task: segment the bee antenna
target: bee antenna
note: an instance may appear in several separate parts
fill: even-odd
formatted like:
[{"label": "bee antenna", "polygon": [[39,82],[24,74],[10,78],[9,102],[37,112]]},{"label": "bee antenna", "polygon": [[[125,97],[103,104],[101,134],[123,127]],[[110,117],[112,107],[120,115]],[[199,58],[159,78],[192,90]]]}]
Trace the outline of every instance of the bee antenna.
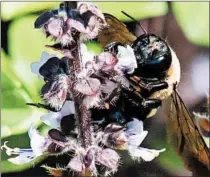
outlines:
[{"label": "bee antenna", "polygon": [[147,35],[148,34],[146,30],[144,29],[140,23],[141,22],[139,22],[136,20],[131,16],[125,12],[123,11],[121,11],[124,15],[128,17],[137,23],[145,34]]}]

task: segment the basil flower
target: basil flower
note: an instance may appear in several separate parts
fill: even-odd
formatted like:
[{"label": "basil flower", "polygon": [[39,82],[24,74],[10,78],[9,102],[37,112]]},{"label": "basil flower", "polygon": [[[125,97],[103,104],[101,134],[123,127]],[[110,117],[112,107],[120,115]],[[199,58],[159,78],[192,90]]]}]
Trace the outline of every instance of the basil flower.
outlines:
[{"label": "basil flower", "polygon": [[37,75],[39,79],[43,79],[43,77],[39,72],[40,67],[44,65],[50,58],[55,57],[57,56],[55,55],[50,55],[50,54],[46,52],[42,52],[42,54],[40,58],[40,61],[38,62],[33,62],[31,65],[31,71],[36,74],[37,74]]},{"label": "basil flower", "polygon": [[86,175],[87,168],[93,176],[96,176],[100,173],[97,171],[96,164],[101,165],[104,167],[104,172],[103,176],[107,176],[111,174],[116,172],[119,166],[120,161],[120,157],[117,153],[117,152],[111,149],[107,148],[102,148],[98,146],[93,146],[95,145],[91,146],[86,150],[84,148],[80,147],[76,150],[76,155],[72,158],[67,166],[67,168],[68,168],[77,173]]},{"label": "basil flower", "polygon": [[69,75],[70,71],[69,70],[68,62],[68,58],[64,57],[60,59],[56,57],[51,57],[45,64],[40,67],[39,72],[44,78],[46,82],[44,86],[42,87],[41,91],[41,95],[43,99],[44,100],[52,107],[57,111],[59,111],[62,107],[65,102],[71,94],[70,89],[71,85],[71,81]]},{"label": "basil flower", "polygon": [[131,74],[133,73],[135,68],[137,68],[137,63],[135,55],[133,50],[128,44],[127,46],[123,47],[125,46],[118,46],[118,51],[117,55],[118,61],[116,65],[115,64],[115,69],[120,72],[121,71],[122,73],[126,73]]},{"label": "basil flower", "polygon": [[148,133],[148,131],[144,131],[143,128],[143,122],[138,120],[139,119],[133,119],[133,121],[129,122],[127,125],[128,129],[125,131],[125,135],[127,139],[127,145],[128,151],[131,157],[138,160],[142,159],[145,161],[150,161],[152,160],[159,155],[160,152],[164,152],[165,150],[166,149],[157,150],[140,147],[140,145],[147,135]]},{"label": "basil flower", "polygon": [[5,149],[8,156],[14,155],[18,155],[17,156],[13,158],[9,158],[8,161],[10,161],[12,163],[20,165],[21,164],[28,163],[40,156],[44,154],[44,152],[46,152],[48,147],[51,142],[51,140],[50,139],[39,134],[39,133],[36,129],[33,124],[32,124],[29,129],[28,132],[30,140],[30,144],[31,148],[27,149],[13,148],[13,149],[7,146],[7,143],[9,142],[4,142],[4,145],[2,146],[1,147],[2,150]]},{"label": "basil flower", "polygon": [[42,116],[41,117],[42,122],[43,122],[47,125],[51,127],[56,129],[60,129],[61,125],[60,126],[62,118],[64,117],[75,113],[75,109],[74,104],[72,101],[66,101],[63,106],[61,110],[57,112],[54,112],[50,111],[46,114]]}]

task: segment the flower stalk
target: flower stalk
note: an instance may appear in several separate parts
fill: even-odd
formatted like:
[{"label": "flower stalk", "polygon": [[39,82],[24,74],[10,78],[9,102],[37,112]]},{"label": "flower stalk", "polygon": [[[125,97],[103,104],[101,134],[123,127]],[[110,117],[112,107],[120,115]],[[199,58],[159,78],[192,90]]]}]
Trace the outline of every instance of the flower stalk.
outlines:
[{"label": "flower stalk", "polygon": [[[41,96],[45,104],[39,103],[26,103],[30,106],[47,109],[49,112],[41,117],[42,122],[51,127],[47,136],[41,136],[34,126],[30,126],[29,131],[31,149],[9,148],[5,143],[2,147],[9,156],[13,154],[18,156],[7,159],[14,164],[29,163],[37,157],[43,155],[58,155],[71,152],[75,153],[64,168],[43,166],[51,174],[57,177],[64,177],[64,171],[72,171],[80,176],[96,176],[100,175],[107,176],[116,173],[120,164],[120,157],[116,150],[127,150],[133,159],[138,160],[151,161],[166,149],[159,150],[147,149],[140,146],[148,132],[143,130],[143,122],[134,118],[126,120],[126,116],[122,115],[120,110],[116,106],[121,97],[122,86],[128,88],[129,83],[124,76],[126,74],[132,74],[137,67],[136,60],[133,49],[129,46],[118,45],[115,53],[110,52],[105,50],[98,55],[93,54],[83,42],[89,40],[96,38],[102,28],[107,26],[104,15],[96,6],[88,2],[78,2],[68,1],[61,4],[59,8],[44,13],[39,16],[35,22],[35,28],[42,28],[46,35],[52,37],[57,43],[51,46],[45,46],[59,51],[65,56],[61,58],[44,52],[43,53],[39,62],[33,62],[30,69],[41,79],[46,82],[41,89]],[[102,110],[103,114],[96,113]]]}]

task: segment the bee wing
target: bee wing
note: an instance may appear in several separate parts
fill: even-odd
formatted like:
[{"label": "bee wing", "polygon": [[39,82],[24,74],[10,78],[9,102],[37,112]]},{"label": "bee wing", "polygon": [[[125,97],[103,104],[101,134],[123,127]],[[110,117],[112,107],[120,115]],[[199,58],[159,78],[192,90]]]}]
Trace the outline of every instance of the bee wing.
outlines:
[{"label": "bee wing", "polygon": [[190,114],[181,98],[177,91],[174,91],[174,92],[170,97],[165,103],[165,107],[167,111],[167,117],[166,121],[167,125],[167,129],[168,137],[170,142],[177,152],[181,157],[185,165],[185,167],[192,171],[194,174],[204,176],[209,174],[210,168],[210,152],[203,139]]},{"label": "bee wing", "polygon": [[131,34],[124,23],[123,23],[113,16],[109,14],[105,13],[104,15],[107,23],[107,27],[101,30],[101,31],[98,36],[98,41],[103,47],[113,42],[119,42],[123,44],[130,44],[137,38],[132,33]]}]

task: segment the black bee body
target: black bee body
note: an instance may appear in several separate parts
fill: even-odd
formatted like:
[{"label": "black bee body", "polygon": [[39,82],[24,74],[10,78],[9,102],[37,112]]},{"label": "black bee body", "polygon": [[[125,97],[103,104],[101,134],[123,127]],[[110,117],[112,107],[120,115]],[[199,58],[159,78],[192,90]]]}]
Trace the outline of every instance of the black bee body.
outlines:
[{"label": "black bee body", "polygon": [[134,75],[136,75],[147,80],[155,81],[159,80],[164,79],[166,75],[166,71],[169,69],[172,62],[172,59],[170,49],[165,41],[158,37],[153,34],[145,34],[140,36],[136,39],[132,45],[132,47],[134,51],[136,57],[138,68],[135,70]]},{"label": "black bee body", "polygon": [[[138,67],[135,69],[133,74],[126,74],[125,76],[130,84],[130,88],[122,88],[121,94],[120,103],[115,104],[119,107],[121,107],[121,112],[125,118],[129,121],[133,117],[143,120],[146,118],[153,116],[156,112],[157,108],[161,106],[161,98],[151,96],[155,93],[157,93],[161,90],[167,90],[169,86],[166,80],[168,77],[167,73],[172,64],[172,59],[171,50],[165,41],[158,37],[153,34],[145,34],[138,37],[131,45],[134,51]],[[113,42],[105,46],[105,51],[109,51],[115,55],[118,53],[117,47],[124,44],[118,42]]]}]

